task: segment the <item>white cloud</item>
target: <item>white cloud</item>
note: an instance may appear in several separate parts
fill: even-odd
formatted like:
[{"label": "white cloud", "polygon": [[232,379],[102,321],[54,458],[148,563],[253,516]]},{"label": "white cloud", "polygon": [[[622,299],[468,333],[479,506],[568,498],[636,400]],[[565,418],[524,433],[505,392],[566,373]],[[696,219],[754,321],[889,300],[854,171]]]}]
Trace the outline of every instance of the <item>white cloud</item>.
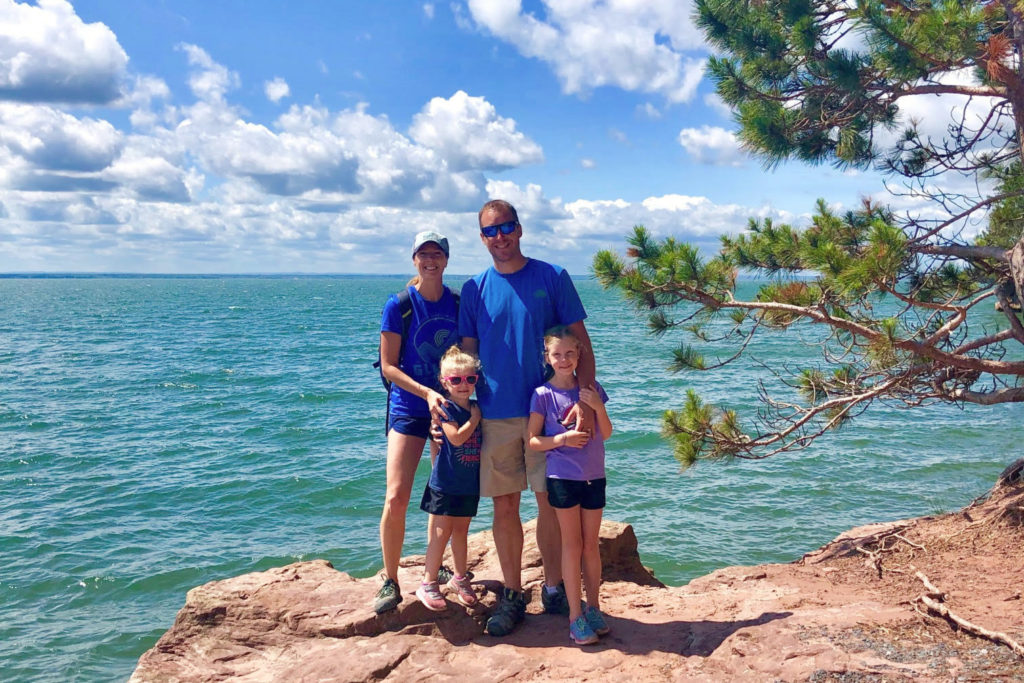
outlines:
[{"label": "white cloud", "polygon": [[188,202],[192,194],[186,183],[187,175],[185,171],[161,156],[147,156],[139,149],[129,149],[102,176],[112,180],[132,191],[137,198],[147,201]]},{"label": "white cloud", "polygon": [[623,131],[619,129],[615,128],[609,128],[609,136],[614,140],[622,144],[629,144],[629,140],[627,134]]},{"label": "white cloud", "polygon": [[120,152],[122,135],[107,121],[88,118],[80,119],[49,106],[7,103],[0,102],[0,146],[35,169],[53,171],[87,172],[100,170],[108,166]]},{"label": "white cloud", "polygon": [[[547,16],[543,19],[523,10],[519,1],[468,0],[468,10],[477,24],[514,46],[523,54],[550,63],[567,94],[583,94],[600,86],[614,86],[630,91],[660,94],[671,103],[691,100],[703,75],[704,57],[702,37],[690,18],[691,4],[670,0],[649,0],[643,3],[633,0],[543,0]],[[696,56],[686,56],[685,51],[700,51]]]},{"label": "white cloud", "polygon": [[424,15],[428,20],[432,20],[435,15],[435,7],[434,3],[428,3],[423,3],[422,7]]},{"label": "white cloud", "polygon": [[500,170],[543,161],[543,154],[540,146],[516,129],[516,121],[498,115],[493,105],[481,97],[473,97],[459,90],[447,100],[436,96],[414,117],[409,132],[412,139],[419,144],[435,151],[446,161],[450,169],[457,171],[472,169]]},{"label": "white cloud", "polygon": [[587,170],[596,168],[597,163],[594,159],[588,158],[583,158],[580,162],[582,168]]},{"label": "white cloud", "polygon": [[620,198],[598,200],[580,199],[564,204],[560,198],[546,199],[540,186],[530,184],[525,190],[511,181],[488,181],[487,191],[488,197],[507,199],[517,208],[524,227],[524,252],[570,267],[571,272],[584,274],[589,266],[588,256],[603,248],[621,252],[626,248],[625,239],[634,225],[644,225],[658,239],[670,236],[696,245],[707,255],[717,251],[721,234],[736,234],[746,230],[749,217],[767,218],[790,223],[805,217],[776,209],[769,205],[749,206],[734,204],[719,205],[702,196],[667,195],[651,197],[639,202],[631,202]]},{"label": "white cloud", "polygon": [[283,78],[277,77],[272,80],[264,82],[264,91],[267,98],[276,104],[282,99],[290,95],[290,87]]},{"label": "white cloud", "polygon": [[198,46],[189,44],[183,44],[178,47],[187,54],[189,64],[194,67],[199,67],[190,73],[189,86],[197,98],[206,101],[222,101],[227,92],[238,87],[240,83],[238,74],[215,62],[207,52]]},{"label": "white cloud", "polygon": [[745,152],[740,149],[740,144],[735,134],[722,128],[705,125],[700,128],[686,128],[681,130],[679,134],[679,142],[694,159],[699,162],[717,165],[740,166],[744,164],[748,158]]},{"label": "white cloud", "polygon": [[57,102],[103,104],[115,101],[119,96],[128,58],[112,31],[102,23],[85,24],[66,0],[38,0],[37,6],[8,0],[0,0],[0,98],[31,102]]},{"label": "white cloud", "polygon": [[542,220],[566,217],[565,211],[562,207],[561,198],[545,198],[541,185],[530,183],[525,190],[512,181],[496,180],[487,180],[486,189],[487,199],[504,199],[515,206],[521,219]]}]

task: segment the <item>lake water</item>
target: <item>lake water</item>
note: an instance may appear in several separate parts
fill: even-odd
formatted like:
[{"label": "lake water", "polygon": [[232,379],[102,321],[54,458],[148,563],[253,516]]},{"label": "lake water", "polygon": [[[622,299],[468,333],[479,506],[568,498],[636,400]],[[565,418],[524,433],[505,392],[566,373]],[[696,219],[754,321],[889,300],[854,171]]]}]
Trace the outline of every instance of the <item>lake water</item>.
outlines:
[{"label": "lake water", "polygon": [[[406,280],[394,277],[140,278],[1,279],[0,289],[0,679],[15,681],[106,681],[126,679],[138,659],[172,623],[189,587],[300,560],[323,558],[359,577],[379,571],[378,522],[384,486],[383,391],[374,368],[381,303]],[[703,463],[683,474],[658,434],[662,410],[679,405],[686,387],[750,416],[757,408],[757,380],[773,381],[767,367],[800,366],[815,359],[809,329],[767,335],[751,349],[753,357],[708,374],[666,375],[668,351],[681,337],[652,338],[619,296],[585,279],[578,282],[616,432],[608,443],[609,501],[605,516],[634,525],[643,561],[665,582],[676,585],[725,565],[791,561],[854,525],[957,509],[988,489],[1004,466],[1018,456],[1015,434],[1024,414],[1022,405],[975,407],[935,406],[909,412],[880,406],[806,450],[761,461]],[[405,554],[423,553],[425,516],[412,509]],[[489,527],[491,506],[485,502],[472,530]],[[428,472],[424,461],[414,490],[420,490]]]}]

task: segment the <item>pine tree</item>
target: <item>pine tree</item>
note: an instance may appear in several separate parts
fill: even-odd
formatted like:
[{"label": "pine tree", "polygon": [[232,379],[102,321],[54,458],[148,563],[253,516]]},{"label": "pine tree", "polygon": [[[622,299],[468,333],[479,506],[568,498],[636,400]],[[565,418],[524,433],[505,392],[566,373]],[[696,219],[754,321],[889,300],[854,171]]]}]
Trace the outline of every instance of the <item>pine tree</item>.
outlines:
[{"label": "pine tree", "polygon": [[[762,391],[763,409],[747,426],[736,413],[709,405],[691,391],[680,410],[665,412],[663,427],[684,467],[699,459],[727,456],[759,458],[804,446],[880,401],[916,408],[930,403],[987,404],[1024,401],[1024,331],[1019,308],[1024,295],[1024,176],[1020,141],[1024,117],[1024,2],[743,0],[697,0],[698,23],[719,53],[707,65],[721,97],[734,109],[742,144],[770,169],[786,161],[880,170],[904,192],[932,200],[930,213],[900,213],[870,202],[839,215],[820,199],[809,226],[800,228],[752,219],[744,234],[722,237],[721,251],[710,259],[672,238],[656,241],[643,226],[634,227],[626,260],[607,250],[595,255],[594,272],[606,287],[618,287],[640,308],[651,311],[651,330],[658,334],[682,327],[705,339],[709,323],[726,320],[738,350],[730,359],[709,363],[693,346],[683,345],[674,353],[672,369],[712,370],[741,356],[754,335],[799,324],[823,329],[821,363],[785,381],[798,389],[804,401],[779,400]],[[901,99],[928,94],[957,96],[944,137],[925,134],[919,122],[900,118]],[[736,298],[736,279],[739,268],[765,275],[769,280],[751,301]],[[995,305],[1003,312],[998,329],[978,329],[976,310]],[[978,239],[966,239],[964,234],[986,219],[989,225]],[[953,191],[967,177],[977,192]]]}]

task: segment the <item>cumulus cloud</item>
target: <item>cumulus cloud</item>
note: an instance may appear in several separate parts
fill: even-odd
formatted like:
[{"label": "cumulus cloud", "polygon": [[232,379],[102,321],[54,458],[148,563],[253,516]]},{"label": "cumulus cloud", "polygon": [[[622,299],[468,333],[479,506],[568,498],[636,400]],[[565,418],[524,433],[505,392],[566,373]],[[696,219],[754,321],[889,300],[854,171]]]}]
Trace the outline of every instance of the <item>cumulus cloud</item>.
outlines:
[{"label": "cumulus cloud", "polygon": [[78,17],[70,3],[65,0],[39,0],[36,6],[8,0],[0,0],[0,99],[45,103],[75,103],[104,104],[113,102],[119,97],[128,59],[112,31],[100,22],[87,24]]},{"label": "cumulus cloud", "polygon": [[487,199],[503,199],[514,205],[521,218],[529,217],[534,220],[541,220],[561,218],[566,217],[561,198],[546,198],[542,188],[539,184],[529,183],[524,190],[517,184],[510,180],[487,180],[486,189]]},{"label": "cumulus cloud", "polygon": [[737,234],[747,229],[748,219],[752,217],[796,224],[808,218],[777,209],[769,205],[747,206],[736,204],[717,204],[706,197],[673,194],[649,197],[641,201],[629,201],[622,199],[579,199],[565,204],[560,198],[545,198],[542,187],[530,184],[524,189],[509,181],[489,181],[487,187],[488,197],[506,199],[516,206],[524,226],[524,251],[528,254],[542,255],[545,259],[568,266],[572,273],[585,273],[589,267],[589,255],[603,248],[621,252],[626,248],[625,238],[634,225],[643,224],[657,239],[671,236],[696,245],[707,255],[717,251],[721,234]]},{"label": "cumulus cloud", "polygon": [[20,158],[36,169],[51,171],[74,171],[78,172],[97,171],[107,167],[119,155],[122,135],[108,122],[91,118],[78,118],[48,106],[8,103],[0,103],[0,145],[16,158]]},{"label": "cumulus cloud", "polygon": [[494,106],[481,97],[473,97],[460,90],[447,99],[434,97],[413,119],[409,134],[415,142],[438,153],[452,170],[500,170],[543,161],[541,147],[517,129],[515,120],[498,115]]},{"label": "cumulus cloud", "polygon": [[222,101],[228,91],[239,87],[240,81],[237,73],[214,61],[206,51],[196,45],[188,44],[183,44],[178,47],[187,54],[189,64],[194,67],[189,78],[189,86],[196,97],[204,101]]},{"label": "cumulus cloud", "polygon": [[186,202],[191,199],[191,193],[186,183],[187,172],[161,156],[146,156],[139,150],[131,150],[118,159],[103,175],[132,191],[138,198],[145,201]]},{"label": "cumulus cloud", "polygon": [[[690,18],[691,5],[673,0],[651,0],[641,3],[624,0],[542,0],[547,15],[542,19],[522,9],[520,2],[494,2],[490,0],[468,0],[468,10],[476,24],[515,47],[524,55],[547,62],[557,75],[566,94],[584,94],[597,87],[612,86],[631,91],[659,94],[671,103],[691,100],[703,75],[704,62],[703,39]],[[700,52],[691,56],[685,55],[689,51]]]},{"label": "cumulus cloud", "polygon": [[741,150],[739,141],[735,134],[722,128],[705,125],[698,128],[686,128],[681,130],[678,138],[681,145],[696,161],[716,165],[739,166],[743,165],[749,157]]},{"label": "cumulus cloud", "polygon": [[583,158],[580,162],[582,168],[587,170],[597,168],[597,163],[594,159],[588,158]]},{"label": "cumulus cloud", "polygon": [[264,82],[264,91],[267,98],[276,104],[282,99],[290,95],[290,89],[286,81],[283,78],[277,77],[272,80]]}]

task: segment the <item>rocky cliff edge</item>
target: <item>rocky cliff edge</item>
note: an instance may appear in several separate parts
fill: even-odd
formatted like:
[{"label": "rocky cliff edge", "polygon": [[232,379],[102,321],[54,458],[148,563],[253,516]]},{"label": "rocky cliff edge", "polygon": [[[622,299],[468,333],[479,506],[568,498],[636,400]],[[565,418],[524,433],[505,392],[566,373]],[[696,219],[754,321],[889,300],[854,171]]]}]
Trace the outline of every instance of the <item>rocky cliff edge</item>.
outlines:
[{"label": "rocky cliff edge", "polygon": [[[641,564],[632,527],[607,520],[600,531],[604,572],[601,602],[613,631],[596,646],[578,647],[569,642],[565,617],[541,614],[539,591],[543,577],[531,523],[527,525],[523,578],[529,601],[527,620],[511,636],[499,639],[483,634],[482,623],[496,596],[500,574],[489,531],[471,536],[469,560],[482,601],[475,610],[451,602],[443,613],[429,612],[411,595],[422,574],[422,556],[404,558],[399,576],[405,598],[397,610],[379,617],[369,609],[380,579],[355,579],[322,560],[299,563],[202,585],[190,591],[173,625],[141,659],[130,681],[409,681],[440,680],[509,681],[546,680],[577,681],[877,681],[1024,680],[1024,651],[1014,652],[1024,638],[1024,602],[1021,597],[1024,574],[1024,486],[1018,478],[1002,482],[985,501],[955,513],[856,528],[794,563],[724,568],[679,587],[665,587]],[[973,635],[956,619],[989,635]]]}]

